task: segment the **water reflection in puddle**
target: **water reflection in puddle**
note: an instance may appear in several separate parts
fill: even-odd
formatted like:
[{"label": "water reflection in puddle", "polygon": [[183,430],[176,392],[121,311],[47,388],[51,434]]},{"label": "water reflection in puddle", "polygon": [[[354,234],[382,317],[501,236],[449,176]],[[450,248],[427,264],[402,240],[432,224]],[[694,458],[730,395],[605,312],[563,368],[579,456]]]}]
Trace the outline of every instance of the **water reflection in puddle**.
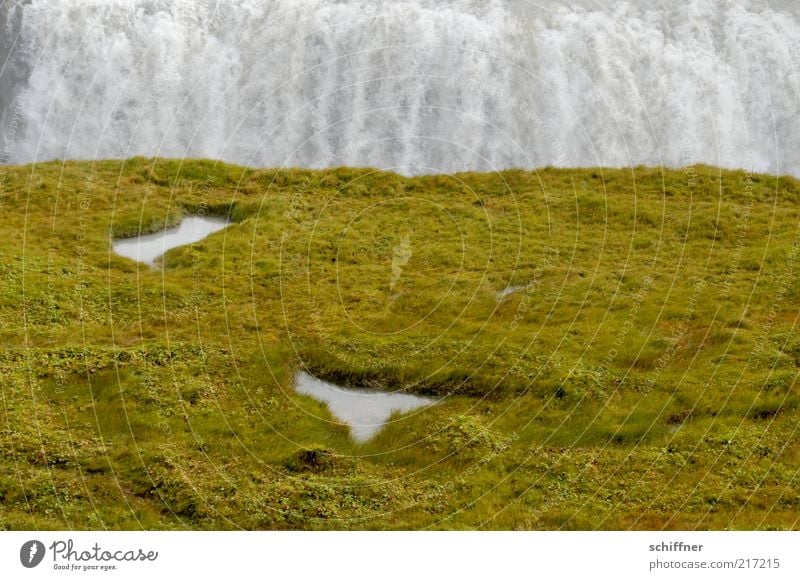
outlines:
[{"label": "water reflection in puddle", "polygon": [[120,255],[146,264],[150,266],[155,266],[155,260],[171,249],[201,241],[209,235],[226,227],[231,224],[227,219],[218,217],[194,216],[187,216],[178,226],[155,233],[129,238],[115,239],[112,244],[114,252]]},{"label": "water reflection in puddle", "polygon": [[501,300],[510,296],[516,293],[526,289],[528,287],[525,285],[513,285],[507,287],[501,291],[497,292],[497,300]]},{"label": "water reflection in puddle", "polygon": [[393,412],[403,413],[435,404],[437,400],[433,398],[407,394],[378,391],[372,389],[340,387],[328,382],[320,380],[305,372],[298,372],[295,381],[295,387],[299,393],[310,396],[326,404],[333,415],[350,426],[353,438],[359,442],[364,442],[375,436],[386,423]]}]

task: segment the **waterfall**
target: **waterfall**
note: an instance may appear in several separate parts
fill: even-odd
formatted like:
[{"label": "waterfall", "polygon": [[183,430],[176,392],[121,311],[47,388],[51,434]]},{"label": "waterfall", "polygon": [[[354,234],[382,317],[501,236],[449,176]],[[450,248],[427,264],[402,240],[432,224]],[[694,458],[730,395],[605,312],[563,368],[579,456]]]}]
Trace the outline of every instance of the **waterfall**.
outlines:
[{"label": "waterfall", "polygon": [[800,87],[795,64],[800,56],[800,16],[791,3],[748,0],[665,0],[645,2],[465,0],[0,0],[0,162],[19,163],[53,159],[127,158],[133,155],[212,158],[252,166],[376,166],[409,174],[549,166],[715,165],[800,176]]}]

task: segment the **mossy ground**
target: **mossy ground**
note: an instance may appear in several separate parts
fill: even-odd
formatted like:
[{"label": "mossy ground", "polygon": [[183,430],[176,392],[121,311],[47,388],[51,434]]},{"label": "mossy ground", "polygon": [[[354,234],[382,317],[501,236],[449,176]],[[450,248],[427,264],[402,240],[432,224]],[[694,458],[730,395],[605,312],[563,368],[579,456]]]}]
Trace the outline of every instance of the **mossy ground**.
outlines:
[{"label": "mossy ground", "polygon": [[[799,367],[800,363],[800,181],[710,168],[522,171],[409,178],[368,169],[254,170],[203,161],[136,160],[56,163],[1,169],[0,345],[0,527],[8,529],[426,529],[430,528],[573,529],[795,529],[800,527]],[[357,446],[321,404],[292,392],[292,375],[301,366],[346,384],[403,388],[444,397],[438,406],[393,420],[372,442]],[[229,215],[235,224],[201,242],[168,252],[162,269],[151,269],[112,254],[109,238],[155,230],[197,212]],[[509,286],[523,287],[505,296],[497,294]]]}]

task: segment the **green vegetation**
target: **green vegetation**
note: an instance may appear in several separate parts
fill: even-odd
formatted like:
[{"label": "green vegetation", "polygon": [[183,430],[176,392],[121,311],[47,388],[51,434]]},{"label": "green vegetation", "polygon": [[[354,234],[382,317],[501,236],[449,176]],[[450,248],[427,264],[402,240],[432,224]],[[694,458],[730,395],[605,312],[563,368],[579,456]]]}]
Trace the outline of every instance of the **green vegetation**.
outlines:
[{"label": "green vegetation", "polygon": [[[410,178],[367,169],[255,170],[202,161],[135,160],[55,163],[1,169],[0,346],[0,528],[11,529],[468,529],[796,529],[800,527],[798,373],[800,369],[800,181],[697,166],[676,172],[649,168],[521,171]],[[292,375],[303,364],[317,374],[349,385],[395,387],[444,396],[443,403],[409,416],[398,416],[372,441],[358,446],[321,404],[292,391]],[[151,269],[111,253],[109,237],[159,229],[197,212],[229,215],[235,224],[199,243],[168,252],[162,269]]]}]

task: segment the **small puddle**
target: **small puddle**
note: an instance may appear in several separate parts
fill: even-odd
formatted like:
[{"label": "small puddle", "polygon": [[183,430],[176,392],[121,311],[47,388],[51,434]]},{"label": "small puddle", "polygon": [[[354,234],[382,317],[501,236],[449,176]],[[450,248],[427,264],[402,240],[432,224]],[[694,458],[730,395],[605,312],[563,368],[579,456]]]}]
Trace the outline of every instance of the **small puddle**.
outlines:
[{"label": "small puddle", "polygon": [[114,252],[121,256],[141,262],[154,268],[157,259],[168,251],[174,248],[199,242],[211,234],[227,227],[230,223],[227,219],[219,217],[193,216],[187,216],[179,225],[156,233],[133,237],[113,240],[112,245]]},{"label": "small puddle", "polygon": [[514,286],[509,286],[502,290],[497,293],[497,299],[498,301],[510,296],[527,288],[527,285],[512,285]]},{"label": "small puddle", "polygon": [[302,370],[296,375],[295,386],[299,393],[310,396],[319,401],[326,403],[330,411],[334,416],[350,426],[353,438],[358,442],[366,442],[377,434],[395,411],[403,413],[435,404],[438,399],[402,393],[395,393],[363,388],[344,388],[316,378]]}]

